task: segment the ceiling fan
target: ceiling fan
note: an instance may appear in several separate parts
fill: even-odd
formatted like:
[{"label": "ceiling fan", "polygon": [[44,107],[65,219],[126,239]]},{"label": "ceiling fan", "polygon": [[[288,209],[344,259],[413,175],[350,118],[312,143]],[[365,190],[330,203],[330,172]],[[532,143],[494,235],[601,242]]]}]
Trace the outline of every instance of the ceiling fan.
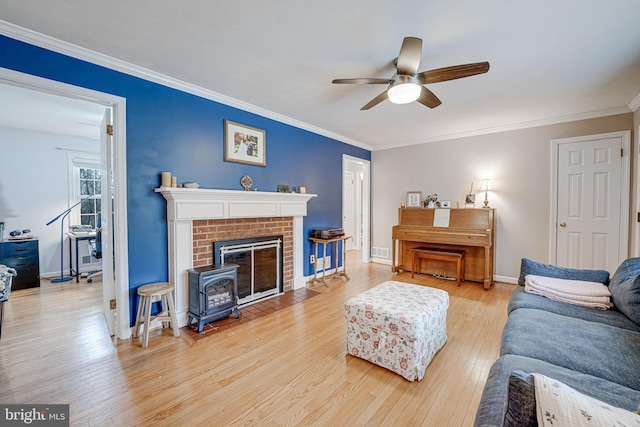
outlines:
[{"label": "ceiling fan", "polygon": [[331,83],[338,84],[389,84],[388,88],[382,93],[361,108],[361,110],[368,110],[388,98],[392,103],[401,104],[417,101],[430,108],[435,108],[441,104],[440,99],[423,85],[457,79],[485,73],[489,70],[489,62],[482,62],[441,68],[422,72],[418,72],[422,51],[422,40],[414,37],[405,37],[398,56],[394,62],[397,71],[390,79],[382,78],[364,78],[334,79]]}]

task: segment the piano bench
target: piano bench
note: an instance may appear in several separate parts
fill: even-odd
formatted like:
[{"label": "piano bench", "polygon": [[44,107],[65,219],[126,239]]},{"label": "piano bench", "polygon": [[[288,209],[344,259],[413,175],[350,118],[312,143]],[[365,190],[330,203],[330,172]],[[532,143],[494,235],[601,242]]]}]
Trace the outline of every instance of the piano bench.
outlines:
[{"label": "piano bench", "polygon": [[414,278],[414,271],[420,272],[421,259],[430,259],[434,260],[456,262],[457,282],[458,287],[464,279],[465,263],[464,256],[466,252],[464,250],[432,248],[428,247],[417,247],[412,249],[411,248],[412,256],[412,264],[411,277]]}]

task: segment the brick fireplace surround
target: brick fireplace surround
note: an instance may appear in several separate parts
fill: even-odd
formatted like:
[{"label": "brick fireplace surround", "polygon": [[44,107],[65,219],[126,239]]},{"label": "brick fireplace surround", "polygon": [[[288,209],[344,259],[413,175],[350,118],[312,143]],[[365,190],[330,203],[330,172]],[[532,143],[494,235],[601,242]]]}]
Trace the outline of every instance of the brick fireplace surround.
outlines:
[{"label": "brick fireplace surround", "polygon": [[167,202],[168,254],[168,280],[176,285],[174,294],[179,327],[187,326],[188,320],[188,270],[195,267],[213,264],[213,241],[228,240],[276,235],[283,235],[283,287],[285,291],[304,287],[306,282],[303,272],[303,219],[307,214],[307,203],[316,194],[279,193],[269,192],[160,187],[154,190],[163,195]]},{"label": "brick fireplace surround", "polygon": [[214,220],[193,220],[193,263],[194,267],[214,265],[213,242],[270,236],[283,236],[283,257],[282,261],[283,271],[283,288],[285,292],[293,289],[293,217],[269,217],[265,218],[245,218]]}]

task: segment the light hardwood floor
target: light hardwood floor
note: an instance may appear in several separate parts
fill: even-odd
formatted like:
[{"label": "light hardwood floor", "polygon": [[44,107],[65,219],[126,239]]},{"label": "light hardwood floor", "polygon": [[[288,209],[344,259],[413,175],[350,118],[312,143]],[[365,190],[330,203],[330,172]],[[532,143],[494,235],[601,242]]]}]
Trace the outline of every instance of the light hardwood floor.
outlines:
[{"label": "light hardwood floor", "polygon": [[[498,356],[501,332],[506,319],[506,304],[514,285],[499,283],[487,291],[478,283],[466,282],[459,288],[452,282],[421,276],[411,279],[410,273],[392,274],[389,266],[349,261],[347,267],[352,280],[333,279],[329,288],[314,287],[321,295],[197,342],[184,333],[178,338],[172,337],[170,330],[152,331],[148,349],[141,349],[139,339],[114,340],[108,336],[100,305],[102,284],[71,283],[53,284],[44,279],[40,290],[14,291],[5,307],[5,317],[0,344],[0,403],[27,403],[70,404],[71,425],[160,426],[225,426],[230,425],[301,426],[468,426],[472,424],[489,368]],[[343,303],[346,299],[387,280],[398,280],[445,289],[451,295],[447,323],[448,341],[430,364],[422,382],[409,382],[398,375],[360,359],[346,355]]]}]

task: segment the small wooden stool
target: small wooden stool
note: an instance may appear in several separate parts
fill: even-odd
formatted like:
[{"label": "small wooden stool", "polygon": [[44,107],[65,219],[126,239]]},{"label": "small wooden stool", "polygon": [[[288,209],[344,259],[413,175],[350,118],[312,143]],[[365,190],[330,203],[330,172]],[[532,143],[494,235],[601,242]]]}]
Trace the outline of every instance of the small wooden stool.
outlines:
[{"label": "small wooden stool", "polygon": [[465,269],[464,258],[465,252],[464,250],[431,248],[427,247],[417,247],[410,250],[413,256],[412,263],[412,279],[414,276],[414,271],[418,271],[420,274],[420,263],[421,259],[430,259],[435,260],[456,262],[457,280],[457,286],[460,286],[461,282],[464,281],[464,273]]},{"label": "small wooden stool", "polygon": [[[170,326],[173,330],[173,335],[178,338],[179,332],[173,299],[173,294],[174,284],[167,282],[159,282],[145,285],[139,287],[137,293],[140,297],[137,314],[137,318],[133,335],[136,338],[139,334],[140,324],[143,316],[144,329],[142,337],[142,348],[148,347],[149,327],[152,321],[156,319],[162,321],[163,328]],[[159,298],[162,306],[162,311],[151,318],[151,310],[154,297]]]}]

